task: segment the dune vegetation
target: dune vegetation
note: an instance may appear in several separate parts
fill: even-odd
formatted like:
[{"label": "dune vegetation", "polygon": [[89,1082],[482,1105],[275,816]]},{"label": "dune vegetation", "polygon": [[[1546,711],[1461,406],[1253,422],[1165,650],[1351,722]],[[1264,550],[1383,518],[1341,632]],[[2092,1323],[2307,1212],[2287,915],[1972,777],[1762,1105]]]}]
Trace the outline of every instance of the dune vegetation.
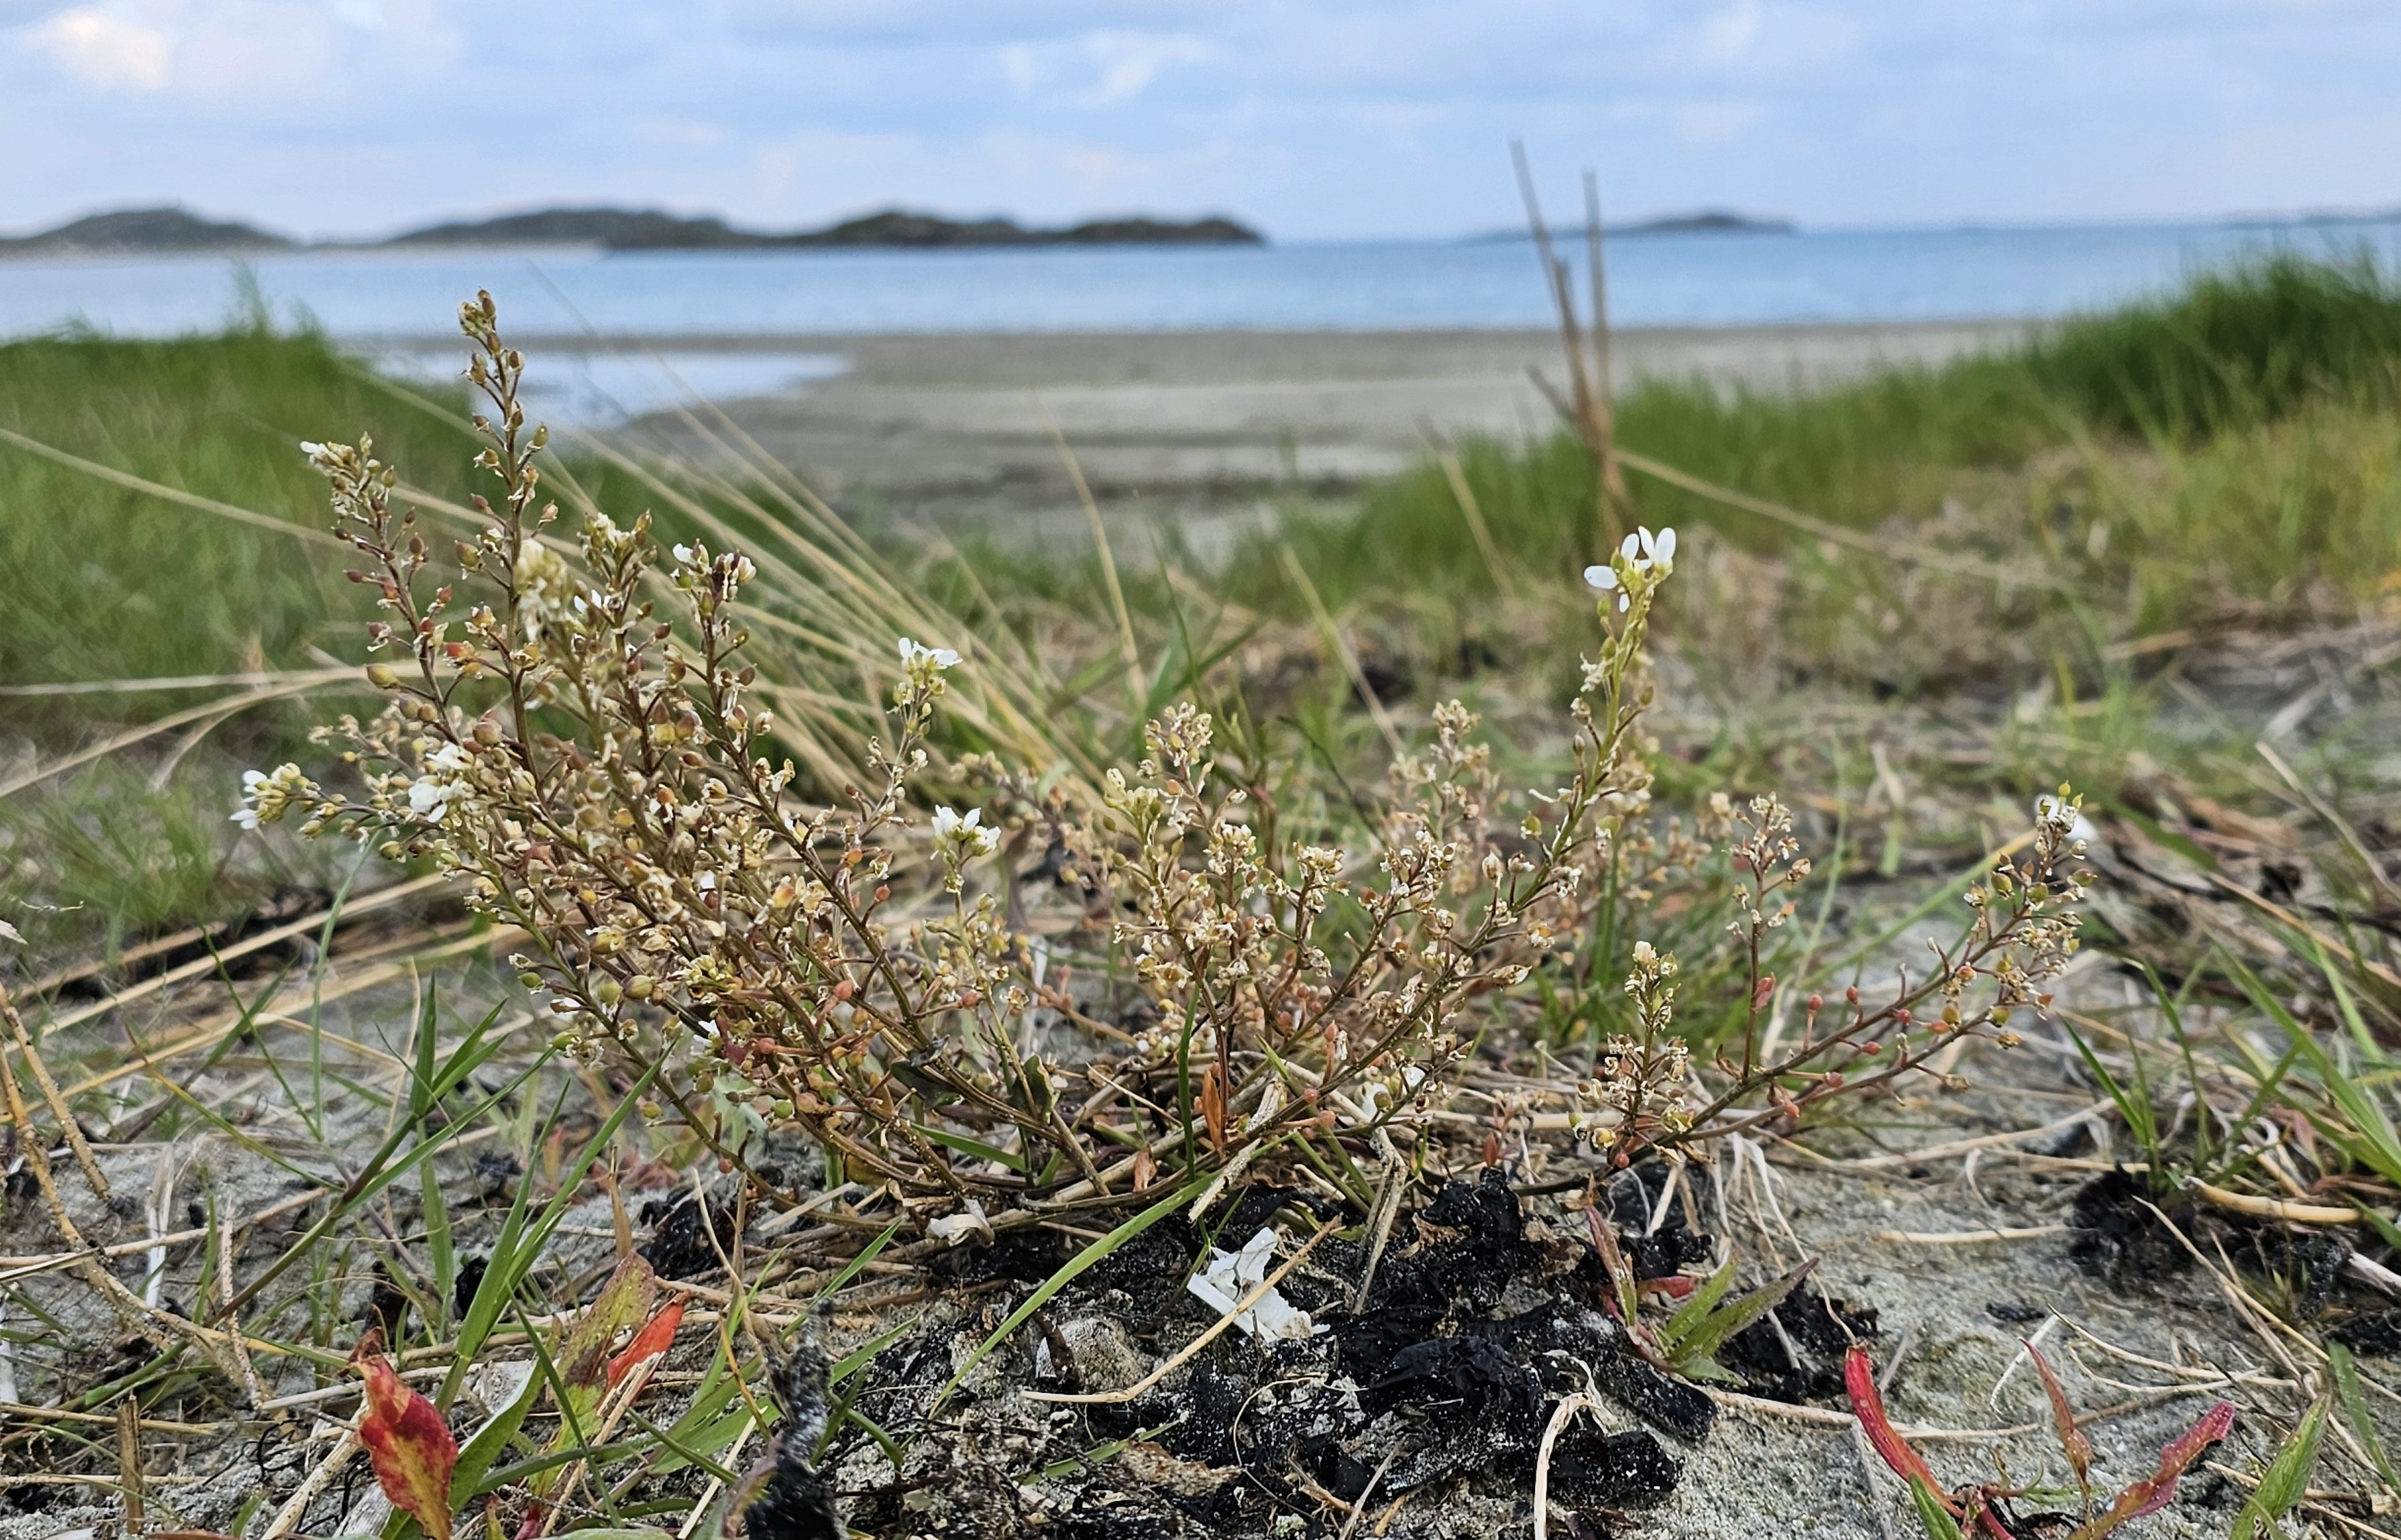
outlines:
[{"label": "dune vegetation", "polygon": [[[24,1508],[257,1540],[320,1533],[678,1535],[1299,1533],[1749,1532],[2139,1534],[2147,1521],[2365,1534],[2401,1496],[2387,1451],[2401,1245],[2401,289],[2378,270],[2273,260],[2048,331],[2023,348],[1797,394],[1644,382],[1612,403],[1627,496],[1610,500],[1588,438],[1457,444],[1393,481],[1305,503],[1213,566],[1163,540],[1156,562],[870,542],[784,466],[668,464],[540,432],[489,297],[461,309],[471,378],[448,392],[385,380],[319,336],[251,328],[163,343],[71,335],[0,344],[0,1080],[11,1137],[0,1291],[0,1490]],[[1840,1513],[1799,1504],[1828,1428],[1855,1433],[1863,1467]],[[1992,1423],[2013,1379],[2037,1420]]]}]

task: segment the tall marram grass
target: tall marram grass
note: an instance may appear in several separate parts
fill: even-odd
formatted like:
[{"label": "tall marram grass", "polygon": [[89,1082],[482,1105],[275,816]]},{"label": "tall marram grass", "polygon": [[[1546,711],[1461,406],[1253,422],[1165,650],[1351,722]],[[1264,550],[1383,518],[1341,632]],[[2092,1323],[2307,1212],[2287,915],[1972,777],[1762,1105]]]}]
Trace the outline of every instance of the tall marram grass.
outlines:
[{"label": "tall marram grass", "polygon": [[[366,613],[333,548],[171,503],[0,442],[0,680],[13,685],[185,675],[308,665],[309,645],[333,639],[326,617]],[[463,487],[466,469],[458,431],[381,391],[322,337],[251,329],[160,342],[68,335],[0,344],[0,429],[147,480],[320,530],[325,522],[322,489],[296,445],[365,423],[438,490]],[[134,719],[159,702],[144,699],[109,703]],[[13,702],[10,718],[62,710]]]},{"label": "tall marram grass", "polygon": [[[2401,359],[2401,286],[2375,267],[2277,258],[2199,277],[2170,297],[2067,322],[2026,346],[1932,367],[1896,368],[1811,394],[1719,388],[1699,381],[1645,380],[1620,398],[1616,427],[1625,446],[1705,478],[1855,528],[1872,529],[1895,516],[1928,517],[1979,473],[2010,472],[2067,455],[2085,467],[2147,455],[2157,472],[2106,487],[2106,511],[2077,505],[2079,538],[2096,518],[2142,536],[2107,556],[2098,576],[2115,586],[2135,578],[2127,615],[2148,624],[2175,623],[2202,593],[2185,585],[2224,575],[2239,596],[2263,600],[2314,583],[2364,594],[2401,560],[2393,478],[2401,435],[2391,412]],[[1354,510],[1297,513],[1283,529],[1330,604],[1367,594],[1461,595],[1489,592],[1493,583],[1446,470],[1431,462],[1364,493]],[[1581,446],[1564,431],[1526,446],[1482,441],[1461,445],[1459,462],[1499,549],[1528,571],[1558,572],[1589,558],[1596,527],[1593,473]],[[1646,523],[1709,526],[1757,551],[1788,549],[1794,538],[1780,525],[1639,475],[1633,485]],[[1265,542],[1237,557],[1227,590],[1252,604],[1274,605],[1285,586],[1280,554]],[[2007,538],[2037,546],[2062,500],[2047,483],[2023,489],[2024,519]]]}]

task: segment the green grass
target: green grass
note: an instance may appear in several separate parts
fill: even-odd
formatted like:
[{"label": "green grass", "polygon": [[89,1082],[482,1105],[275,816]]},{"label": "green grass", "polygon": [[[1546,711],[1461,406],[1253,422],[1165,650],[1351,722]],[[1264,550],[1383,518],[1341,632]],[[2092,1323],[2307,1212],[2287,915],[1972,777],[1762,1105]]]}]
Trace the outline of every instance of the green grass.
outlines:
[{"label": "green grass", "polygon": [[[2401,286],[2373,267],[2277,260],[2202,277],[2166,299],[2064,324],[2030,347],[1933,368],[1895,368],[1821,393],[1726,392],[1696,383],[1646,382],[1619,402],[1620,440],[1633,451],[1877,537],[1896,514],[1925,541],[1989,560],[2038,564],[2058,581],[2009,592],[1840,549],[1637,474],[1640,518],[1686,529],[1693,571],[1669,593],[1668,636],[1729,680],[1748,662],[1900,692],[2054,681],[2088,702],[2125,689],[2109,641],[2226,620],[2269,624],[2347,615],[2401,593]],[[1472,441],[1458,453],[1516,604],[1494,606],[1496,579],[1443,468],[1431,462],[1340,502],[1293,507],[1275,540],[1254,540],[1205,582],[1231,609],[1139,565],[1123,574],[1146,654],[1146,700],[1130,703],[1107,638],[1078,661],[1046,657],[1054,721],[1107,720],[1121,737],[1251,633],[1243,608],[1316,636],[1278,547],[1289,541],[1358,647],[1397,660],[1432,688],[1478,696],[1477,672],[1541,692],[1567,681],[1588,615],[1574,578],[1597,538],[1593,475],[1581,447],[1564,434],[1526,446]],[[158,499],[0,442],[0,685],[89,682],[312,666],[317,649],[353,659],[368,606],[337,548]],[[70,335],[0,345],[0,428],[144,479],[322,531],[325,493],[296,443],[368,429],[408,483],[452,500],[469,488],[471,446],[460,427],[399,398],[319,337],[253,327],[159,343]],[[42,882],[10,886],[131,934],[234,905],[216,814],[231,766],[308,754],[299,734],[336,706],[322,697],[249,709],[217,728],[180,774],[203,792],[96,770],[0,803],[0,837],[41,856]],[[929,605],[1035,637],[1109,613],[1096,563],[983,548],[960,564],[906,555]],[[0,698],[0,733],[48,755],[208,698],[187,692]],[[1327,664],[1250,702],[1311,756],[1367,739],[1341,675]],[[690,525],[700,505],[588,458],[563,468],[605,507]],[[2136,704],[2073,720],[2087,757],[2111,763],[2141,745],[2148,714]],[[761,552],[785,550],[757,526],[775,512],[718,489],[698,494]],[[789,578],[796,604],[827,582],[803,560]],[[1555,611],[1557,621],[1526,625],[1526,600]],[[2031,755],[2050,768],[2062,747],[2046,738]]]},{"label": "green grass", "polygon": [[[352,621],[369,613],[364,596],[344,580],[339,551],[158,499],[0,442],[0,682],[13,685],[172,676],[309,665],[311,644],[354,650]],[[255,330],[150,343],[71,335],[0,345],[0,428],[145,479],[318,529],[328,524],[322,483],[297,450],[300,440],[374,432],[380,451],[397,451],[419,484],[455,495],[466,480],[460,433],[365,381],[323,338]],[[11,702],[7,719],[18,724],[91,715],[84,706]],[[107,713],[125,721],[158,714],[158,698],[114,699]]]},{"label": "green grass", "polygon": [[[2200,277],[2173,297],[2066,323],[2037,343],[1935,367],[1896,368],[1822,392],[1723,391],[1698,382],[1644,381],[1618,402],[1619,442],[1700,477],[1864,531],[1896,515],[1926,519],[1955,494],[2018,504],[1980,522],[1975,537],[1996,555],[2064,552],[2123,599],[2122,617],[2133,630],[2187,622],[2198,606],[2226,599],[2283,603],[2315,583],[2361,598],[2401,564],[2401,496],[2393,481],[2401,438],[2391,411],[2401,357],[2401,287],[2375,268],[2278,259]],[[1363,494],[1354,511],[1297,514],[1284,530],[1331,605],[1368,595],[1489,594],[1493,583],[1445,471],[1430,463]],[[1598,526],[1593,475],[1582,448],[1564,432],[1527,448],[1489,442],[1463,444],[1459,458],[1500,552],[1520,571],[1546,582],[1591,559]],[[1633,473],[1640,517],[1648,524],[1715,528],[1749,550],[1787,552],[1802,542],[1783,526]],[[1275,606],[1284,584],[1274,552],[1254,547],[1227,574],[1228,591],[1252,603]]]}]

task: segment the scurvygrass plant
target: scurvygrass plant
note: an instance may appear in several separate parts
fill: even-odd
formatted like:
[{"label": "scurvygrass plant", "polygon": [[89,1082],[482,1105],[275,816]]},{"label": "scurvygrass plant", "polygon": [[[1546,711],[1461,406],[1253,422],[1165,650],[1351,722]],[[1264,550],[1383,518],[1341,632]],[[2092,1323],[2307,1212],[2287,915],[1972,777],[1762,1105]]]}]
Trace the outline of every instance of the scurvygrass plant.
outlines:
[{"label": "scurvygrass plant", "polygon": [[[862,781],[821,805],[803,800],[756,690],[741,614],[750,559],[695,541],[661,551],[646,516],[624,525],[594,510],[570,536],[541,488],[544,430],[525,421],[521,371],[487,294],[461,308],[493,499],[473,502],[483,526],[455,549],[459,584],[435,580],[433,551],[370,443],[307,446],[384,615],[369,630],[385,711],[328,729],[362,784],[335,795],[290,766],[252,776],[241,819],[254,826],[299,813],[307,833],[350,835],[460,879],[474,909],[532,938],[514,961],[527,987],[546,992],[562,1047],[635,1061],[657,1099],[731,1163],[745,1164],[763,1124],[797,1127],[839,1171],[972,1223],[1208,1189],[1279,1145],[1347,1167],[1346,1144],[1432,1108],[1481,1029],[1535,1012],[1526,984],[1561,937],[1584,933],[1597,891],[1655,857],[1643,719],[1655,689],[1643,650],[1656,593],[1673,571],[1674,534],[1640,531],[1586,577],[1599,590],[1602,640],[1568,706],[1571,765],[1555,790],[1508,796],[1463,707],[1437,708],[1427,745],[1395,759],[1380,790],[1351,796],[1355,825],[1294,828],[1271,797],[1219,775],[1209,715],[1179,704],[1149,724],[1144,759],[1084,793],[990,755],[939,756],[938,717],[960,653],[902,635],[883,639],[902,663]],[[2073,950],[2074,803],[2063,796],[2041,810],[2031,862],[1992,872],[1963,939],[1880,1007],[1851,998],[1823,1028],[1814,996],[1803,1039],[1770,1058],[1747,1030],[1741,1056],[1697,1057],[1675,1028],[1675,959],[1643,945],[1627,984],[1640,1030],[1605,1041],[1578,1096],[1578,1131],[1616,1156],[1712,1137],[1914,1070],[1958,1034],[1996,1035]],[[1744,872],[1751,1015],[1766,998],[1757,940],[1791,913],[1779,892],[1807,875],[1777,802],[1762,798],[1731,853]],[[1139,1000],[1104,1021],[1100,998],[1053,974],[1069,956],[1112,965]],[[1029,873],[989,880],[1004,845],[1042,850],[1050,881],[1021,914]],[[985,807],[925,809],[941,787],[989,787]]]}]

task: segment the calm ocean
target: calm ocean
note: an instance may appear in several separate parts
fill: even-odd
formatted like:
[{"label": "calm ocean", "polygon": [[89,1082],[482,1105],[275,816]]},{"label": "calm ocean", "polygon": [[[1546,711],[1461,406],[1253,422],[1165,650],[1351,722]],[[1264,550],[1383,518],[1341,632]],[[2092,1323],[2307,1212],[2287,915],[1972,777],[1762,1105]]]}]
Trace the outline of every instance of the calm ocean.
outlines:
[{"label": "calm ocean", "polygon": [[[518,331],[721,337],[891,332],[1132,331],[1192,329],[1387,330],[1545,327],[1550,318],[1530,245],[1511,241],[1283,244],[1263,248],[1135,248],[917,252],[646,252],[446,251],[262,255],[248,265],[280,320],[309,317],[340,338],[441,335],[459,298],[487,285],[504,302],[503,317]],[[1620,327],[2049,317],[2105,306],[2170,286],[2190,272],[2266,250],[2401,257],[2401,221],[2331,225],[2148,225],[1626,237],[1609,242],[1612,320]],[[80,323],[120,334],[162,335],[217,326],[236,310],[237,266],[223,257],[0,260],[0,337]]]},{"label": "calm ocean", "polygon": [[[460,298],[489,286],[513,335],[598,334],[673,340],[652,350],[538,353],[528,391],[553,418],[598,426],[695,394],[720,400],[803,388],[848,367],[836,347],[803,341],[848,334],[1258,329],[1379,331],[1547,328],[1551,317],[1530,243],[1510,240],[1295,244],[1254,248],[1125,248],[995,251],[603,253],[589,250],[309,252],[255,256],[0,260],[0,338],[82,326],[121,335],[162,336],[217,328],[240,312],[247,285],[282,324],[311,323],[393,368],[432,377],[455,375],[460,361],[449,321]],[[2274,250],[2401,263],[2401,220],[2336,225],[2133,225],[1625,237],[1608,243],[1612,322],[1621,327],[2049,318],[2169,289],[2193,272]]]}]

